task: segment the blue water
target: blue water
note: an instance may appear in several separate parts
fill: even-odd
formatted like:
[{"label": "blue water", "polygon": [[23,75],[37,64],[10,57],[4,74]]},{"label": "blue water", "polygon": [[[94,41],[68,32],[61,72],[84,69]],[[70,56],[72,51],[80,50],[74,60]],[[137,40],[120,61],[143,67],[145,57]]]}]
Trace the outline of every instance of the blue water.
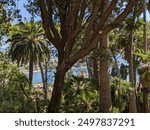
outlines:
[{"label": "blue water", "polygon": [[[39,72],[33,72],[33,79],[32,84],[41,83],[42,81],[41,73]],[[77,76],[78,75],[82,72],[80,71],[84,71],[87,72],[87,68],[85,67],[79,67],[77,68],[73,68],[70,70],[72,74],[73,75]],[[54,84],[52,83],[54,83],[55,75],[55,71],[53,70],[49,70],[48,73],[48,83]],[[25,74],[27,77],[28,78],[29,77],[29,73],[27,71]]]},{"label": "blue water", "polygon": [[[39,72],[33,72],[33,77],[32,84],[41,83],[42,81],[41,73]],[[55,72],[53,71],[49,71],[48,74],[48,83],[53,83],[54,82],[54,78]],[[27,77],[28,79],[29,75],[29,72],[26,72],[25,74]]]}]

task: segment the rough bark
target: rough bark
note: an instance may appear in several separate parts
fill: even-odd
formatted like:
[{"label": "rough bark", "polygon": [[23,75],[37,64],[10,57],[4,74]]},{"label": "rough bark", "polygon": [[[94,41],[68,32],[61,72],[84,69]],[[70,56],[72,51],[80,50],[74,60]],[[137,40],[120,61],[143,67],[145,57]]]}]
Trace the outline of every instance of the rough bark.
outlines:
[{"label": "rough bark", "polygon": [[[100,59],[100,106],[99,111],[102,112],[109,113],[107,112],[112,112],[112,107],[111,92],[110,83],[110,79],[108,71],[109,67],[109,60],[108,43],[108,39],[107,35],[104,35],[102,39],[100,41],[100,54],[101,52]],[[102,15],[101,17],[102,23],[100,24],[105,25],[108,23],[105,20],[105,15],[107,14],[104,14],[108,11],[107,9],[109,6],[109,2],[110,1],[106,0],[102,2],[102,3],[101,11]],[[113,4],[112,6],[114,6]]]},{"label": "rough bark", "polygon": [[94,80],[95,78],[98,82],[100,78],[99,77],[99,62],[98,58],[94,58],[93,61],[93,74]]},{"label": "rough bark", "polygon": [[106,112],[104,113],[112,112],[112,105],[111,94],[110,83],[110,79],[108,71],[109,66],[109,62],[108,49],[107,36],[106,36],[101,40],[100,47],[102,53],[102,57],[100,57],[100,112]]}]

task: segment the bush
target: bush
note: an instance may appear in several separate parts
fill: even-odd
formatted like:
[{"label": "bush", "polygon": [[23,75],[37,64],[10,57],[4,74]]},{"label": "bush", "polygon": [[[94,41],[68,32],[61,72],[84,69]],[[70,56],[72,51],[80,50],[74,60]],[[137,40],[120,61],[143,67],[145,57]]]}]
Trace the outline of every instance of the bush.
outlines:
[{"label": "bush", "polygon": [[88,79],[80,77],[72,76],[70,79],[69,78],[65,84],[63,92],[63,96],[61,106],[61,112],[98,112],[99,94],[97,84],[96,86],[95,82],[92,82]]},{"label": "bush", "polygon": [[24,74],[19,72],[18,67],[17,69],[16,65],[10,63],[2,60],[1,58],[0,60],[0,97],[1,101],[0,106],[0,112],[35,112],[34,103],[31,99],[30,97],[30,93],[28,89],[28,80]]},{"label": "bush", "polygon": [[129,95],[132,90],[129,83],[126,80],[120,79],[116,77],[112,77],[111,80],[111,90],[112,100],[113,108],[113,112],[128,112],[129,106],[128,104],[129,100]]},{"label": "bush", "polygon": [[[60,112],[99,112],[99,88],[97,83],[95,80],[91,80],[86,78],[71,76],[71,78],[67,79],[66,83],[65,84],[63,92],[63,96],[61,104],[61,108]],[[129,95],[132,90],[128,82],[122,79],[120,79],[116,77],[112,77],[111,79],[111,83],[110,83],[112,99],[113,108],[113,112],[128,112],[129,106],[128,104],[129,100]]]}]

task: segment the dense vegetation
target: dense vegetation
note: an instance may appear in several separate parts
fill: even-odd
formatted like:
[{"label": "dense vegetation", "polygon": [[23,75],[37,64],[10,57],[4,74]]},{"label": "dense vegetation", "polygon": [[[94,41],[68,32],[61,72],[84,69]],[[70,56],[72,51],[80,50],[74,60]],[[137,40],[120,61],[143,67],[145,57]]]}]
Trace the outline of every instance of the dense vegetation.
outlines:
[{"label": "dense vegetation", "polygon": [[[39,0],[29,0],[25,3],[25,7],[32,18],[27,18],[21,14],[15,1],[7,0],[0,3],[0,47],[5,49],[0,49],[0,112],[115,112],[146,112],[150,112],[150,53],[150,20],[147,16],[150,9],[150,1],[146,0],[115,0],[111,1],[107,0],[87,0],[67,1],[51,0],[47,1]],[[41,73],[41,82],[33,85],[34,70]],[[49,75],[49,71],[53,71],[55,76]],[[76,73],[78,67],[80,70]]]}]

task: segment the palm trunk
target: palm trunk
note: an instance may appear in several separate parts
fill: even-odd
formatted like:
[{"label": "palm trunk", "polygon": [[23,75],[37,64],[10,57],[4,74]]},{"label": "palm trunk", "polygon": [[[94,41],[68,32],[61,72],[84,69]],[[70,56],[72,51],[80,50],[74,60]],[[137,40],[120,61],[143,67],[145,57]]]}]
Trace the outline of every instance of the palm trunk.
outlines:
[{"label": "palm trunk", "polygon": [[112,107],[111,92],[110,84],[109,80],[110,82],[109,72],[108,74],[109,62],[108,52],[107,49],[108,49],[107,36],[105,36],[101,41],[100,45],[100,49],[102,52],[103,57],[100,57],[100,112],[106,112],[104,113],[112,112]]},{"label": "palm trunk", "polygon": [[48,103],[47,95],[48,83],[48,76],[47,78],[48,74],[48,65],[47,67],[48,62],[46,60],[45,65],[45,90],[44,88],[45,92],[44,90],[45,94],[45,101],[47,105]]},{"label": "palm trunk", "polygon": [[40,68],[41,74],[43,85],[44,96],[45,104],[47,104],[47,88],[45,83],[45,79],[46,77],[44,75],[43,66],[42,68],[41,62],[39,62],[39,66]]},{"label": "palm trunk", "polygon": [[39,113],[40,111],[39,96],[37,92],[36,93],[36,99],[35,106],[36,104],[35,109],[36,113]]},{"label": "palm trunk", "polygon": [[134,70],[133,59],[132,48],[131,50],[131,55],[129,61],[129,78],[131,86],[133,89],[133,90],[130,95],[129,100],[129,112],[132,113],[136,113],[137,112],[136,99],[136,90],[135,83],[134,78],[135,80],[134,75]]},{"label": "palm trunk", "polygon": [[33,59],[31,57],[29,64],[29,89],[31,90],[32,85],[33,73]]},{"label": "palm trunk", "polygon": [[66,71],[63,69],[57,69],[55,76],[55,78],[53,90],[51,100],[48,105],[48,111],[46,111],[50,113],[57,112],[55,113],[59,112],[60,102],[61,100],[62,92],[64,84],[64,79]]},{"label": "palm trunk", "polygon": [[134,61],[133,57],[134,58],[133,54],[134,50],[133,45],[133,31],[134,27],[133,29],[135,22],[135,12],[134,12],[132,21],[131,26],[132,26],[130,30],[128,39],[129,51],[129,56],[128,60],[129,66],[129,79],[132,89],[132,91],[129,98],[129,112],[132,113],[137,113],[136,98],[136,88],[135,84],[134,69]]},{"label": "palm trunk", "polygon": [[[100,49],[102,54],[100,58],[100,109],[99,107],[100,112],[106,112],[104,113],[112,112],[112,107],[111,92],[110,83],[110,79],[108,71],[109,67],[109,63],[108,46],[108,38],[106,34],[105,37],[104,35],[100,42]],[[109,0],[105,0],[104,2],[103,0],[102,9],[102,15],[106,15],[104,14],[109,5]]]}]

